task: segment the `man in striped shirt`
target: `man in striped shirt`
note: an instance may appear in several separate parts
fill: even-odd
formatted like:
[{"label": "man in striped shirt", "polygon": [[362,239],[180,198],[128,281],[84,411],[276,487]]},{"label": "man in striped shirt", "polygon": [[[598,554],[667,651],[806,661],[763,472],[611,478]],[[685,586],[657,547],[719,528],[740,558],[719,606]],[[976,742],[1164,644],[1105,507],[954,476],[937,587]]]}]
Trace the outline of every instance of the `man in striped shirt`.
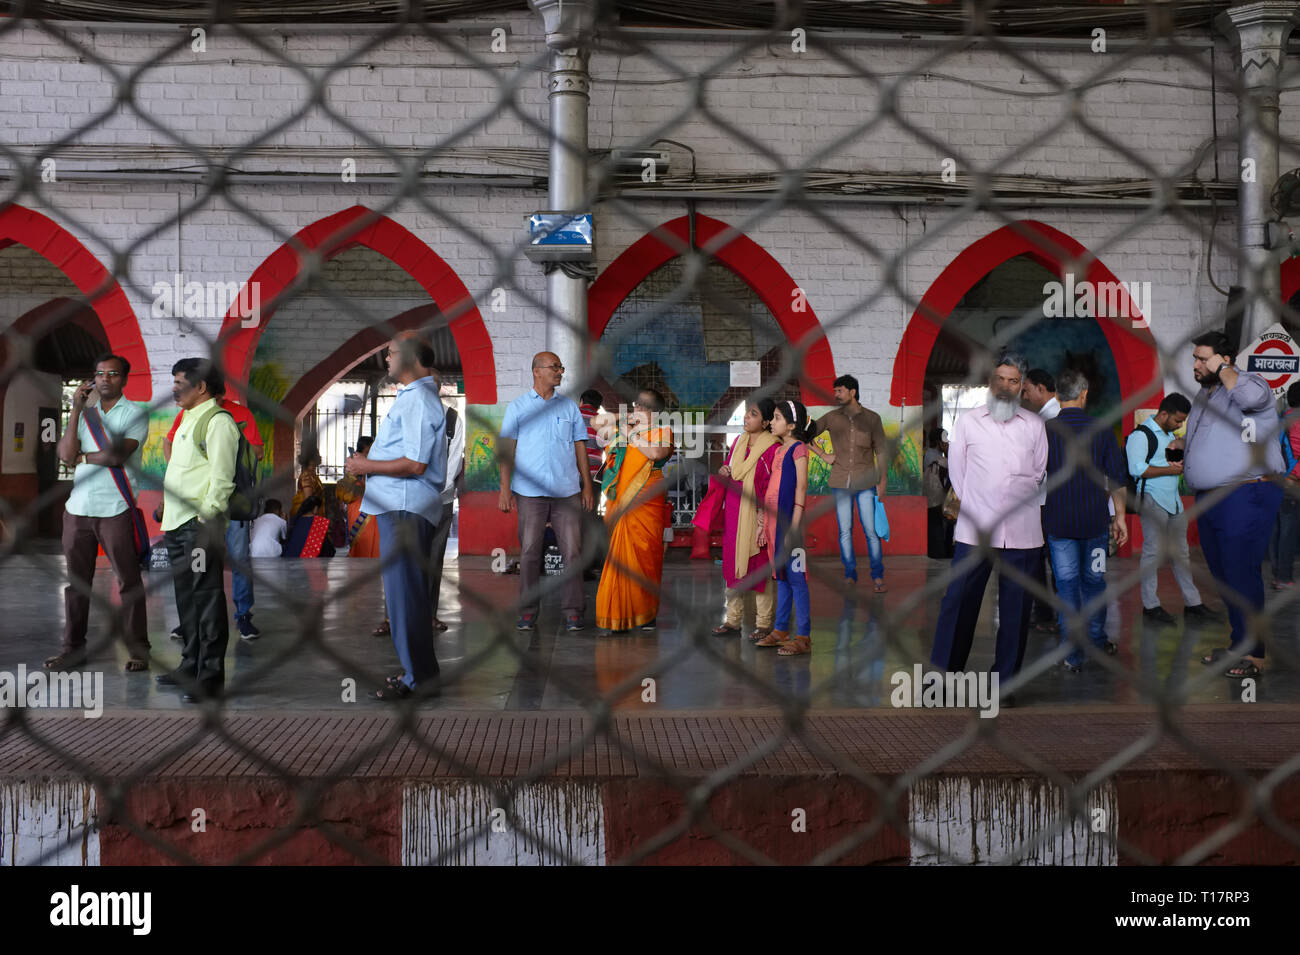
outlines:
[{"label": "man in striped shirt", "polygon": [[[1077,370],[1066,370],[1057,377],[1057,394],[1061,407],[1059,415],[1047,425],[1047,485],[1049,490],[1043,515],[1046,543],[1060,598],[1073,612],[1064,619],[1061,646],[1069,645],[1070,652],[1063,663],[1068,671],[1079,672],[1085,657],[1078,610],[1085,605],[1094,605],[1086,617],[1087,640],[1095,647],[1111,655],[1118,651],[1116,645],[1105,640],[1106,604],[1100,600],[1105,590],[1105,569],[1111,529],[1121,546],[1126,543],[1125,500],[1126,467],[1111,429],[1095,422],[1085,409],[1088,391],[1086,378]],[[1110,516],[1107,497],[1114,501],[1115,515]],[[1086,447],[1087,456],[1078,455]]]}]

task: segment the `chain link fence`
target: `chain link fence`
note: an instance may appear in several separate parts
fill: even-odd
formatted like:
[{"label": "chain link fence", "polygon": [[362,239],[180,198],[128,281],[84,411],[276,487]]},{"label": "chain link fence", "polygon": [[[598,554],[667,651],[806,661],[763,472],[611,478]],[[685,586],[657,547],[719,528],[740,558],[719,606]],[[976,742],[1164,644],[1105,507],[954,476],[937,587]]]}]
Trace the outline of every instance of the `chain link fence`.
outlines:
[{"label": "chain link fence", "polygon": [[[522,3],[394,5],[382,24],[368,4],[282,3],[256,10],[223,2],[191,9],[89,3],[13,4],[0,26],[1,81],[24,105],[9,113],[0,149],[3,213],[47,216],[100,258],[74,280],[67,266],[79,254],[57,240],[35,251],[79,286],[33,316],[35,284],[11,289],[1,388],[13,388],[28,372],[83,369],[92,346],[68,338],[70,327],[125,340],[108,326],[163,298],[181,303],[186,265],[240,284],[215,315],[190,316],[182,306],[139,323],[154,354],[211,358],[253,412],[268,448],[260,496],[288,499],[315,451],[301,412],[253,361],[246,330],[295,308],[303,339],[262,338],[282,351],[313,353],[308,338],[332,351],[356,333],[353,365],[398,333],[441,340],[485,317],[495,369],[465,348],[438,361],[465,400],[470,491],[495,492],[498,434],[506,401],[528,390],[527,357],[572,344],[562,390],[600,390],[606,408],[628,413],[647,388],[665,392],[675,442],[665,480],[656,482],[675,534],[688,533],[695,510],[758,399],[801,400],[820,416],[836,405],[831,379],[861,366],[862,398],[888,421],[887,503],[921,496],[926,434],[978,409],[1003,351],[1057,357],[1052,373],[1077,370],[1093,395],[1091,426],[1065,437],[1041,490],[1062,490],[1079,470],[1114,489],[1092,451],[1116,435],[1120,446],[1179,380],[1190,397],[1194,338],[1210,329],[1229,333],[1300,322],[1278,279],[1292,246],[1271,238],[1271,249],[1245,251],[1233,229],[1242,220],[1289,215],[1293,57],[1264,76],[1237,68],[1233,44],[1215,31],[1226,3],[1065,5],[1044,11],[981,4],[598,4],[590,42],[590,140],[557,139],[547,115],[548,84],[566,82],[538,21]],[[1174,659],[1168,676],[1132,649],[1143,637],[1136,558],[1106,561],[1104,589],[1077,606],[1012,558],[987,526],[965,560],[931,562],[881,602],[847,585],[833,545],[805,561],[815,597],[841,596],[871,621],[865,657],[788,683],[757,667],[747,639],[720,640],[722,569],[668,558],[661,579],[611,557],[608,504],[582,516],[582,555],[530,593],[462,557],[458,588],[463,633],[455,662],[392,709],[388,728],[320,778],[302,779],[228,727],[232,716],[277,709],[277,688],[305,665],[382,687],[387,673],[325,624],[339,606],[358,618],[357,594],[377,597],[383,560],[338,562],[323,571],[228,558],[255,582],[257,601],[287,609],[297,626],[258,643],[182,738],[143,755],[127,777],[106,778],[91,761],[63,749],[72,770],[95,785],[102,815],[179,861],[195,860],[131,816],[129,798],[178,756],[214,739],[293,787],[296,819],[274,838],[240,856],[253,861],[309,826],[364,862],[375,852],[320,817],[330,787],[397,742],[453,765],[550,861],[578,862],[572,849],[532,828],[518,796],[600,739],[685,796],[686,812],[618,862],[644,861],[694,826],[746,861],[771,862],[765,853],[710,819],[709,801],[769,757],[792,745],[875,795],[879,814],[816,856],[832,863],[891,827],[946,862],[948,847],[917,831],[899,805],[949,762],[983,743],[1049,781],[1061,802],[1053,823],[993,862],[1025,862],[1107,801],[1106,784],[1162,743],[1171,742],[1241,786],[1243,810],[1179,861],[1205,859],[1257,821],[1299,848],[1300,834],[1270,803],[1300,766],[1300,749],[1264,774],[1229,763],[1183,730],[1187,707],[1217,698],[1229,669],[1249,662],[1244,641],[1202,669],[1191,662],[1214,647],[1229,625],[1163,636],[1162,660]],[[1131,686],[1153,708],[1150,733],[1081,776],[1049,766],[1002,730],[1005,720],[973,718],[927,759],[893,777],[826,747],[808,720],[835,711],[818,700],[887,705],[892,672],[927,666],[936,639],[934,611],[955,579],[987,557],[1003,588],[1012,582],[1058,613],[1070,634],[1102,611],[1122,650],[1033,633],[1016,674],[999,688],[1043,707],[1059,701],[1062,665],[1080,654],[1101,705],[1108,687]],[[553,699],[577,702],[590,718],[574,744],[546,753],[518,778],[486,775],[434,742],[423,721],[446,712],[439,702],[499,667],[549,681]],[[718,672],[781,722],[781,730],[723,768],[701,777],[659,760],[610,728],[621,704],[653,681]],[[581,672],[549,667],[516,624],[520,606],[542,601],[541,625],[555,630],[559,592],[593,567],[656,594],[661,628],[654,652],[600,686]],[[395,218],[434,229],[465,284],[414,323],[394,323],[395,302],[434,294],[396,280],[386,293],[366,289],[378,228]],[[1262,593],[1214,583],[1196,556],[1196,581],[1206,597],[1241,608],[1247,628],[1267,644],[1267,670],[1236,679],[1232,695],[1294,704],[1295,589]],[[3,577],[55,589],[68,582],[57,548],[39,546],[42,514],[62,507],[66,484],[0,498]],[[593,339],[588,307],[563,308],[547,293],[553,272],[585,290],[643,235],[667,248]],[[1277,474],[1282,421],[1270,405],[1257,432],[1236,410],[1211,405],[1200,420],[1239,432],[1253,468],[1196,497],[1186,513],[1199,519],[1262,469],[1281,488],[1291,537],[1296,490]],[[594,212],[595,255],[562,254],[539,269],[520,211]],[[789,302],[740,280],[733,251],[748,235],[804,267]],[[1001,231],[1025,272],[989,285],[990,270],[973,271],[946,301],[936,280],[981,237]],[[69,583],[91,597],[91,658],[111,653],[126,635],[121,611],[102,588]],[[251,305],[248,275],[223,272],[225,248],[254,231],[275,293]],[[576,159],[584,171],[581,203],[557,210],[546,201],[547,172]],[[53,750],[43,722],[19,707],[7,708],[0,740]],[[252,78],[244,95],[207,106],[198,61]],[[807,466],[810,529],[835,510],[826,463],[814,455]],[[1009,467],[1002,514],[1029,514],[1037,527],[1040,488]],[[432,112],[364,110],[374,87],[360,78],[378,70],[399,87],[393,103],[429,104]],[[1072,284],[1051,312],[1051,292],[1024,293],[1039,281],[1128,283],[1097,295],[1086,314]],[[143,575],[150,606],[169,606],[175,579],[194,572],[189,559]],[[165,361],[130,376],[152,380],[152,394],[130,394],[169,419]],[[1161,139],[1162,109],[1189,109],[1208,133]],[[1251,207],[1242,162],[1276,178],[1272,209]],[[61,116],[69,91],[51,64],[76,64],[89,106]],[[138,489],[159,487],[160,427],[147,440]],[[489,819],[419,860],[440,865],[481,837]],[[155,619],[150,624],[155,672],[176,657]],[[586,633],[557,637],[588,651],[633,636]],[[222,139],[187,133],[195,116],[225,117]],[[490,371],[502,394],[484,403],[467,383]],[[1141,847],[1112,841],[1109,854],[1151,861]],[[818,272],[817,264],[853,260],[858,274]],[[320,208],[361,208],[320,228]],[[1159,244],[1160,259],[1126,262],[1133,249]],[[508,461],[517,476],[544,476],[529,459]],[[823,642],[827,616],[814,600],[815,648]],[[118,16],[173,25],[69,22]],[[969,93],[970,112],[942,108],[944,98]],[[488,519],[461,500],[458,526]],[[1242,267],[1240,294],[1214,282]],[[1238,155],[1238,139],[1282,158]],[[404,540],[427,571],[435,556]],[[1175,553],[1171,536],[1159,541],[1159,564]],[[782,516],[785,550],[801,542]],[[1241,103],[1241,134],[1224,104]],[[84,321],[87,307],[101,316],[98,330]]]}]

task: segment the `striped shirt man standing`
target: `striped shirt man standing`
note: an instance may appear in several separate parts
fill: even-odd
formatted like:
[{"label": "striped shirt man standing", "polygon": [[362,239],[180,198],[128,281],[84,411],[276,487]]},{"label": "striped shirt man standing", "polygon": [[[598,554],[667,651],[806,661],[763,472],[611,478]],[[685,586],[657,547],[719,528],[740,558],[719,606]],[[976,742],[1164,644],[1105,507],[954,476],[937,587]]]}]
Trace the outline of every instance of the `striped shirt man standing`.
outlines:
[{"label": "striped shirt man standing", "polygon": [[[1086,378],[1079,371],[1067,370],[1057,377],[1057,394],[1061,407],[1059,415],[1047,424],[1047,482],[1050,487],[1063,471],[1069,476],[1048,492],[1043,516],[1046,544],[1060,598],[1074,613],[1066,617],[1060,642],[1071,647],[1065,662],[1066,670],[1078,672],[1085,658],[1077,611],[1084,605],[1094,601],[1105,591],[1105,569],[1111,529],[1122,546],[1127,540],[1124,490],[1127,470],[1111,429],[1096,423],[1085,410],[1088,391]],[[1118,648],[1105,640],[1105,605],[1100,605],[1087,617],[1087,640],[1099,650],[1113,655]],[[1072,445],[1077,453],[1087,447],[1086,460],[1070,459]],[[1114,503],[1115,516],[1109,514],[1108,496]]]}]

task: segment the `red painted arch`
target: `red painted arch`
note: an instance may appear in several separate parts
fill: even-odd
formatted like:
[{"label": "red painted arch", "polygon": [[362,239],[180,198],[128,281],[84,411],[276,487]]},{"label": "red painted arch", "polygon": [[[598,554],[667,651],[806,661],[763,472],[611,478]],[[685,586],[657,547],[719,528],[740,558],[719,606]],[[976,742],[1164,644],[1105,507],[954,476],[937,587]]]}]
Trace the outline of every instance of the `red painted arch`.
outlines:
[{"label": "red painted arch", "polygon": [[388,218],[358,205],[306,226],[264,260],[248,280],[260,283],[261,321],[253,328],[242,327],[237,305],[233,305],[222,323],[223,361],[227,376],[241,392],[246,385],[257,344],[273,316],[278,299],[297,279],[302,265],[300,253],[312,251],[327,260],[358,244],[386,256],[420,283],[442,313],[450,318],[449,326],[461,357],[467,401],[472,404],[496,404],[497,397],[495,362],[491,340],[474,300],[454,270],[414,233]]},{"label": "red painted arch", "polygon": [[147,349],[135,314],[123,290],[103,265],[76,237],[47,217],[20,205],[12,203],[0,207],[0,250],[16,243],[25,246],[43,257],[62,272],[86,298],[99,319],[111,350],[127,359],[134,369],[140,369],[142,373],[129,376],[124,395],[132,401],[147,402],[152,399],[152,384]]},{"label": "red painted arch", "polygon": [[300,420],[337,379],[350,368],[386,346],[394,333],[424,328],[442,314],[436,304],[417,306],[394,317],[382,325],[364,329],[358,332],[326,358],[308,371],[292,386],[280,403],[281,409]]},{"label": "red painted arch", "polygon": [[1280,297],[1283,304],[1287,304],[1300,288],[1300,258],[1291,258],[1284,261],[1281,266],[1281,292]]},{"label": "red painted arch", "polygon": [[[921,405],[924,375],[931,351],[943,324],[964,295],[984,276],[1013,257],[1027,255],[1062,279],[1070,262],[1084,260],[1090,255],[1086,248],[1064,233],[1039,221],[1023,220],[994,231],[966,247],[931,284],[909,322],[897,354],[891,391],[891,405]],[[1148,327],[1132,327],[1131,319],[1098,320],[1113,354],[1119,374],[1121,395],[1125,398],[1154,381],[1160,383],[1157,347]],[[1118,282],[1113,273],[1094,257],[1084,278],[1093,283]],[[1163,396],[1162,387],[1144,402],[1153,408]],[[1133,427],[1133,413],[1125,416],[1125,433]],[[1130,314],[1138,314],[1135,306],[1129,301]]]},{"label": "red painted arch", "polygon": [[[811,306],[794,292],[800,287],[775,258],[753,240],[717,219],[696,215],[696,245],[709,248],[717,259],[747,283],[769,310],[792,343],[809,343],[799,381],[805,405],[824,405],[830,401],[835,372],[831,347]],[[588,318],[590,341],[598,341],[617,308],[647,276],[689,248],[690,217],[684,216],[661,225],[628,247],[605,269],[589,289]],[[803,301],[804,309],[800,312],[794,307],[797,300]],[[718,240],[716,249],[710,244]]]}]

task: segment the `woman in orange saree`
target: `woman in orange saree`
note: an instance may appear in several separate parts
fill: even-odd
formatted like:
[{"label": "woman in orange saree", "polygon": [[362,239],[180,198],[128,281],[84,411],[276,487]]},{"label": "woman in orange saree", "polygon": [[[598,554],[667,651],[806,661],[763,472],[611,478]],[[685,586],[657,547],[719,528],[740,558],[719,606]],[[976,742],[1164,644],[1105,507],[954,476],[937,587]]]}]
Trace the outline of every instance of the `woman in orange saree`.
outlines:
[{"label": "woman in orange saree", "polygon": [[649,632],[656,627],[664,551],[663,533],[671,515],[663,484],[662,469],[673,452],[673,433],[666,427],[652,429],[652,416],[664,408],[664,399],[656,390],[642,389],[628,417],[628,433],[618,435],[607,449],[608,461],[602,487],[606,510],[604,518],[609,537],[608,550],[597,595],[596,626],[611,632],[625,632],[635,627]]}]

